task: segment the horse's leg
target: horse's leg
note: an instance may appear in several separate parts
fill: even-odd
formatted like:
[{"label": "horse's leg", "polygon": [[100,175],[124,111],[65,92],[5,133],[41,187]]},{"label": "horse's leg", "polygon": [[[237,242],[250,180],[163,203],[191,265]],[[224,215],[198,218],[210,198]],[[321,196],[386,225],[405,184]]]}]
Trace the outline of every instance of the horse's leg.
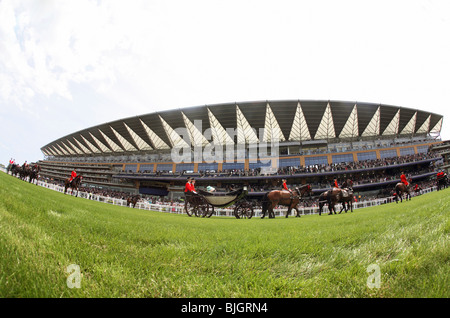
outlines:
[{"label": "horse's leg", "polygon": [[301,217],[301,216],[298,209],[298,204],[295,208],[296,212],[296,217]]},{"label": "horse's leg", "polygon": [[341,214],[341,213],[345,208],[345,212],[347,212],[346,205],[345,207],[345,202],[342,202],[342,206],[340,211],[339,214]]},{"label": "horse's leg", "polygon": [[292,209],[292,206],[288,206],[288,209],[285,216],[287,219],[290,214]]},{"label": "horse's leg", "polygon": [[266,202],[263,201],[262,204],[261,219],[264,219],[267,209],[267,205]]},{"label": "horse's leg", "polygon": [[279,204],[273,202],[272,203],[269,208],[269,218],[275,218],[274,208]]}]

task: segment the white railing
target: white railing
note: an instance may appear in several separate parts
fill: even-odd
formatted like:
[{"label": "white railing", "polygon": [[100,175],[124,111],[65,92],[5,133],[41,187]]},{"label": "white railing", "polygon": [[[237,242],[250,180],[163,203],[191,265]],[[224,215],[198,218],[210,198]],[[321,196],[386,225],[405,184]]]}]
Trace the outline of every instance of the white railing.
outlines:
[{"label": "white railing", "polygon": [[[185,214],[183,204],[176,203],[172,205],[170,204],[156,204],[141,200],[141,201],[136,204],[135,208],[145,210],[179,214]],[[109,204],[121,206],[127,206],[126,200],[111,197],[107,197],[89,193],[87,192],[79,191],[78,195],[79,197]],[[394,197],[389,197],[367,201],[353,203],[353,209],[359,209],[373,206],[377,206],[393,202],[395,202]],[[215,208],[213,215],[216,216],[223,216],[234,217],[234,206],[227,208]],[[303,207],[299,206],[299,215],[319,214],[319,207]],[[41,181],[37,181],[37,185],[63,193],[64,191],[64,187]],[[274,211],[276,216],[284,216],[286,212],[286,208],[276,208]],[[422,190],[422,194],[429,193],[437,190],[436,186]],[[254,216],[257,217],[261,216],[262,209],[258,208],[254,208]],[[322,213],[325,214],[329,213],[328,207],[324,205]],[[341,207],[341,204],[337,204],[336,210],[340,211]],[[71,189],[68,189],[66,193],[71,194]],[[416,196],[413,192],[411,196]],[[291,215],[293,215],[293,210]]]}]

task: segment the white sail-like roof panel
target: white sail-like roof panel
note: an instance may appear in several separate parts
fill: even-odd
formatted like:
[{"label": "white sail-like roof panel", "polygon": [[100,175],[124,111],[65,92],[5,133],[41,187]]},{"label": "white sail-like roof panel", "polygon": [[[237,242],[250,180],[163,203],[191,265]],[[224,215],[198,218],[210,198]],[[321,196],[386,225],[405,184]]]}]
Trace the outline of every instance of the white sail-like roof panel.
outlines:
[{"label": "white sail-like roof panel", "polygon": [[[281,101],[235,102],[222,104],[201,106],[157,112],[118,120],[85,129],[60,138],[41,148],[46,155],[67,156],[100,155],[104,153],[138,153],[142,151],[165,151],[175,147],[204,147],[212,141],[216,144],[253,144],[272,141],[302,143],[312,140],[325,140],[337,142],[341,139],[373,138],[378,136],[384,138],[395,136],[408,136],[433,134],[434,137],[442,131],[443,116],[422,110],[371,103],[313,100],[285,100]],[[206,129],[211,129],[211,136],[204,137]],[[196,125],[200,121],[201,125]]]},{"label": "white sail-like roof panel", "polygon": [[316,133],[314,139],[327,139],[334,138],[336,137],[333,118],[331,110],[330,103],[328,103],[320,123]]}]

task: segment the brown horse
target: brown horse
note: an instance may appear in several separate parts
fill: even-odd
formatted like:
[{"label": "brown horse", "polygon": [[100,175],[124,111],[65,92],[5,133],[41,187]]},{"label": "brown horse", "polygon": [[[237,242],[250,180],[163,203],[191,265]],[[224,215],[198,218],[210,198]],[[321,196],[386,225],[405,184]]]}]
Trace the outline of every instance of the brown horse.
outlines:
[{"label": "brown horse", "polygon": [[273,209],[278,205],[287,206],[286,219],[290,214],[292,209],[295,209],[297,213],[297,217],[301,217],[300,216],[297,205],[299,204],[301,198],[306,194],[312,192],[310,184],[299,187],[292,191],[292,197],[290,192],[281,190],[274,190],[269,192],[265,194],[262,203],[262,218],[264,218],[267,211],[269,212],[269,218],[274,218],[275,216]]},{"label": "brown horse", "polygon": [[404,183],[400,182],[398,183],[397,183],[394,189],[394,190],[396,194],[396,203],[398,203],[398,198],[400,198],[401,203],[403,200],[402,201],[403,194],[406,194],[406,200],[411,200],[410,188],[409,185],[407,187]]},{"label": "brown horse", "polygon": [[69,177],[65,181],[65,185],[64,194],[66,194],[68,188],[71,188],[71,193],[73,196],[73,192],[75,189],[76,193],[76,198],[78,195],[78,188],[81,182],[82,178],[82,176],[81,175],[77,175],[71,182]]},{"label": "brown horse", "polygon": [[131,204],[133,204],[133,208],[135,208],[135,206],[137,203],[141,198],[141,196],[139,195],[133,195],[135,196],[128,197],[127,200],[127,207],[130,206],[131,208]]}]

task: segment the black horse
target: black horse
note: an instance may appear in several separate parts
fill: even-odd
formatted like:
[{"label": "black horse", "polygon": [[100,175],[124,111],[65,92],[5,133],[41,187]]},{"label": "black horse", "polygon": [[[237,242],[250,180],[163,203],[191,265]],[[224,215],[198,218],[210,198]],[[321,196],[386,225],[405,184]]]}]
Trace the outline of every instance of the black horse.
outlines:
[{"label": "black horse", "polygon": [[437,189],[438,191],[442,189],[443,188],[447,188],[448,182],[448,178],[446,174],[436,180]]},{"label": "black horse", "polygon": [[332,213],[337,214],[336,212],[336,208],[335,207],[337,203],[342,202],[343,194],[342,190],[338,188],[333,188],[332,190],[328,190],[320,194],[319,199],[319,215],[321,215],[323,208],[325,204],[328,204],[329,214],[328,212],[329,215],[334,214]]},{"label": "black horse", "polygon": [[13,176],[17,176],[21,174],[22,168],[20,165],[16,164],[12,164],[10,168],[11,174]]},{"label": "black horse", "polygon": [[37,181],[39,176],[40,168],[40,166],[36,164],[31,169],[28,174],[30,183],[34,183],[34,180],[36,180],[36,184],[37,186]]},{"label": "black horse", "polygon": [[76,193],[76,198],[78,195],[78,188],[80,185],[82,178],[82,176],[81,175],[77,175],[71,182],[69,177],[65,181],[65,185],[64,194],[66,194],[68,188],[71,188],[71,193],[73,196],[73,192],[75,189]]},{"label": "black horse", "polygon": [[340,214],[345,208],[345,213],[346,211],[346,214],[349,209],[352,213],[353,211],[353,191],[350,187],[350,189],[347,188],[342,190],[342,197],[340,202],[342,203],[342,207],[339,213]]},{"label": "black horse", "polygon": [[133,208],[135,208],[135,206],[137,203],[141,198],[141,196],[139,195],[133,195],[135,196],[128,197],[127,200],[127,207],[130,206],[131,208],[131,204],[133,204]]}]

